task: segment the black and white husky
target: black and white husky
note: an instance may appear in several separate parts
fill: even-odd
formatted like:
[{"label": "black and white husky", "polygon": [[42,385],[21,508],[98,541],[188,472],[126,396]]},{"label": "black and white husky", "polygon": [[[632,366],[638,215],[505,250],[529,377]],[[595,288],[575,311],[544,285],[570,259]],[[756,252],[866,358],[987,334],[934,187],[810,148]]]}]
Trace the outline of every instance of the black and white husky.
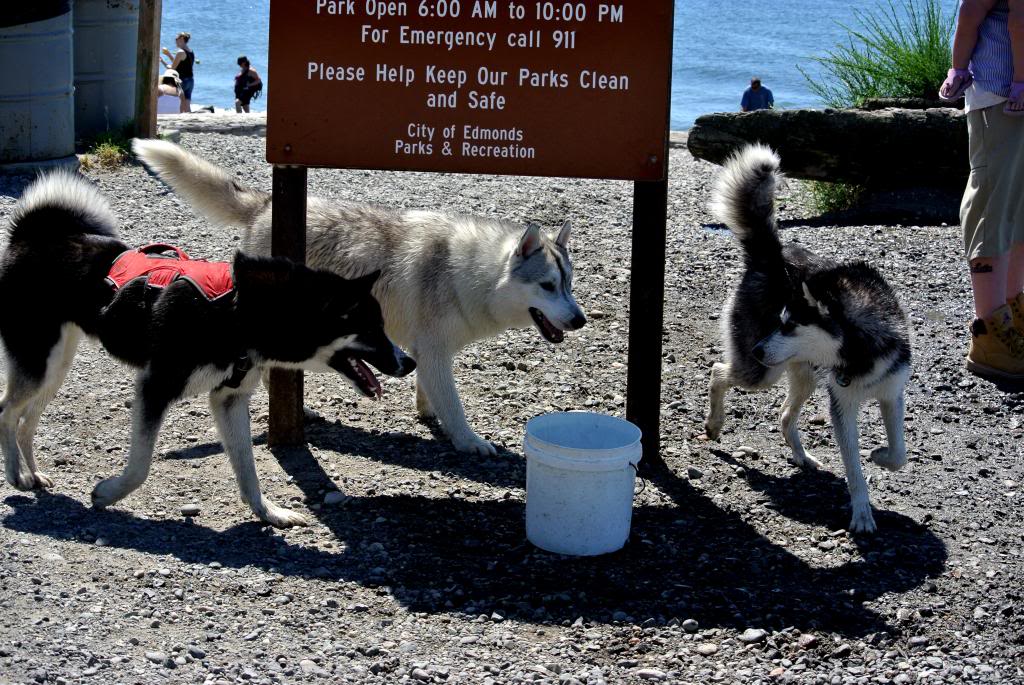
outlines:
[{"label": "black and white husky", "polygon": [[[560,343],[565,331],[580,329],[587,321],[572,292],[573,268],[568,249],[570,226],[567,222],[551,236],[535,225],[526,226],[469,215],[453,216],[433,211],[398,210],[311,197],[307,207],[307,264],[353,278],[379,269],[382,275],[372,290],[382,306],[387,334],[417,359],[416,400],[419,415],[436,417],[458,451],[483,454],[496,454],[496,447],[476,434],[467,422],[453,376],[453,355],[469,344],[513,328],[535,327],[547,342]],[[243,248],[256,254],[270,254],[271,196],[242,186],[230,173],[166,141],[136,140],[133,151],[197,211],[214,222],[243,228]]]},{"label": "black and white husky", "polygon": [[390,375],[405,375],[415,364],[385,336],[380,308],[370,293],[376,275],[350,282],[332,273],[310,269],[282,259],[252,258],[238,252],[233,263],[233,293],[211,301],[184,279],[158,289],[137,278],[115,291],[106,280],[109,268],[129,247],[119,239],[116,220],[102,194],[78,175],[57,172],[30,185],[13,211],[7,248],[0,261],[0,331],[7,357],[7,390],[0,406],[0,448],[4,454],[6,480],[19,490],[52,486],[52,481],[36,466],[32,442],[41,414],[57,392],[70,366],[81,335],[96,337],[113,356],[139,369],[132,411],[132,440],[127,464],[122,474],[99,482],[92,494],[93,505],[100,509],[123,499],[142,484],[149,472],[158,431],[169,405],[181,397],[208,392],[212,414],[245,502],[259,518],[278,528],[305,524],[303,516],[271,503],[261,492],[254,463],[249,422],[249,398],[260,379],[260,369],[273,366],[340,372],[369,397],[378,394],[381,387],[365,362]]},{"label": "black and white husky", "polygon": [[722,316],[725,360],[712,366],[706,436],[717,440],[724,420],[724,395],[731,386],[757,391],[774,385],[785,371],[790,383],[781,416],[781,429],[796,465],[818,469],[820,463],[804,451],[796,425],[801,408],[822,378],[829,394],[833,430],[844,463],[852,508],[851,532],[873,532],[876,528],[860,463],[858,444],[858,412],[863,402],[873,398],[879,402],[889,446],[873,449],[870,460],[889,470],[899,470],[906,462],[904,438],[904,390],[910,374],[911,352],[907,319],[890,287],[876,270],[862,262],[836,264],[794,244],[782,245],[777,235],[774,200],[779,174],[779,157],[766,146],[749,146],[733,157],[724,167],[713,195],[712,210],[731,229],[744,250],[745,271]]}]

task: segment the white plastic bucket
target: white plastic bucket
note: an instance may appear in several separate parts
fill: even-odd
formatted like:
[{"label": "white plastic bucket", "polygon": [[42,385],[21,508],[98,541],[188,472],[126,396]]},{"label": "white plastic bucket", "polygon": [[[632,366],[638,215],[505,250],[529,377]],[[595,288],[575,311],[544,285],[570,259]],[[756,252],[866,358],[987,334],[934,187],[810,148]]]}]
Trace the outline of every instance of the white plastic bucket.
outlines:
[{"label": "white plastic bucket", "polygon": [[630,532],[636,466],[642,457],[641,432],[633,423],[611,416],[584,412],[562,412],[542,415],[527,421],[524,449],[527,460],[526,530],[528,541],[545,550],[566,555],[591,556],[617,551],[625,544]]}]

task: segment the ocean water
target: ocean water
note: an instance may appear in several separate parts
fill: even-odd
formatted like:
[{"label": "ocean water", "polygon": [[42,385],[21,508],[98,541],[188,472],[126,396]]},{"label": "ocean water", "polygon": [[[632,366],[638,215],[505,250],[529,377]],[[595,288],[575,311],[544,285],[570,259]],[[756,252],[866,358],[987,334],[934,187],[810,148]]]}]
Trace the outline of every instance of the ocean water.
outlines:
[{"label": "ocean water", "polygon": [[[768,3],[754,0],[676,0],[675,18],[671,129],[687,130],[698,116],[706,112],[738,110],[740,97],[754,74],[773,91],[777,108],[822,107],[796,66],[801,65],[817,78],[819,71],[810,58],[822,55],[846,37],[839,23],[854,24],[854,10],[877,8],[880,0],[772,0]],[[272,86],[267,77],[269,0],[163,0],[162,45],[173,49],[175,33],[185,30],[193,34],[190,45],[198,57],[193,103],[233,108],[233,79],[238,70],[235,60],[244,53],[264,79],[266,94]],[[265,110],[266,97],[253,101],[253,110]]]}]

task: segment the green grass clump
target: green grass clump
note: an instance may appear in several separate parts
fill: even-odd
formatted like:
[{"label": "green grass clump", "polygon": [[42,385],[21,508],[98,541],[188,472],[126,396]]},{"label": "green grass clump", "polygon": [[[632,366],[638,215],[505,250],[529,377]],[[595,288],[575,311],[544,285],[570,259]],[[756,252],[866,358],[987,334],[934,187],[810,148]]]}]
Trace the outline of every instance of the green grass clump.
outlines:
[{"label": "green grass clump", "polygon": [[815,209],[821,214],[840,212],[851,209],[857,206],[863,197],[865,190],[863,186],[844,183],[837,183],[818,181],[808,181],[807,183]]},{"label": "green grass clump", "polygon": [[881,5],[873,11],[854,10],[855,23],[853,27],[840,24],[848,33],[848,43],[838,45],[822,57],[811,58],[823,67],[820,81],[813,78],[802,68],[798,67],[814,93],[830,108],[856,107],[869,98],[921,98],[934,99],[950,65],[954,16],[943,12],[940,0],[888,0],[887,5]]},{"label": "green grass clump", "polygon": [[131,140],[134,129],[134,124],[130,122],[116,130],[103,132],[97,135],[80,160],[81,166],[86,169],[97,168],[113,168],[125,163],[130,158],[131,150]]}]

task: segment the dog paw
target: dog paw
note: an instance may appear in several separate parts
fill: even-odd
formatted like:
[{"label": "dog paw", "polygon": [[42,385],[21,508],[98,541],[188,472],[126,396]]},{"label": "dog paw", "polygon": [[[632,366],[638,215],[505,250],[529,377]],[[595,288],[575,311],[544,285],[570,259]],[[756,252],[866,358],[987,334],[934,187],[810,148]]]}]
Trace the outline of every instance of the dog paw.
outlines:
[{"label": "dog paw", "polygon": [[258,517],[265,522],[277,528],[287,528],[299,526],[308,526],[309,522],[305,516],[273,504],[265,503],[263,512],[256,512]]},{"label": "dog paw", "polygon": [[849,532],[854,533],[874,533],[877,529],[870,506],[870,504],[862,508],[855,507],[852,516],[849,528]]},{"label": "dog paw", "polygon": [[20,491],[30,491],[36,488],[36,482],[34,476],[26,471],[22,470],[13,475],[8,474],[6,479],[9,484]]},{"label": "dog paw", "polygon": [[806,452],[799,453],[792,453],[788,459],[789,462],[797,467],[812,470],[819,470],[822,466],[821,462]]},{"label": "dog paw", "polygon": [[106,479],[98,483],[94,488],[91,494],[92,508],[99,510],[104,509],[122,499],[116,477]]},{"label": "dog paw", "polygon": [[497,453],[497,449],[494,444],[481,438],[474,433],[469,435],[451,439],[456,450],[460,452],[485,456],[495,456]]},{"label": "dog paw", "polygon": [[871,451],[870,457],[870,461],[890,471],[897,471],[903,468],[907,461],[906,452],[895,455],[887,446],[880,446]]},{"label": "dog paw", "polygon": [[37,471],[32,474],[35,482],[34,488],[52,488],[54,485],[54,481],[46,474],[40,471]]},{"label": "dog paw", "polygon": [[723,423],[720,421],[713,421],[709,418],[704,425],[705,436],[710,440],[715,441],[719,439]]}]

